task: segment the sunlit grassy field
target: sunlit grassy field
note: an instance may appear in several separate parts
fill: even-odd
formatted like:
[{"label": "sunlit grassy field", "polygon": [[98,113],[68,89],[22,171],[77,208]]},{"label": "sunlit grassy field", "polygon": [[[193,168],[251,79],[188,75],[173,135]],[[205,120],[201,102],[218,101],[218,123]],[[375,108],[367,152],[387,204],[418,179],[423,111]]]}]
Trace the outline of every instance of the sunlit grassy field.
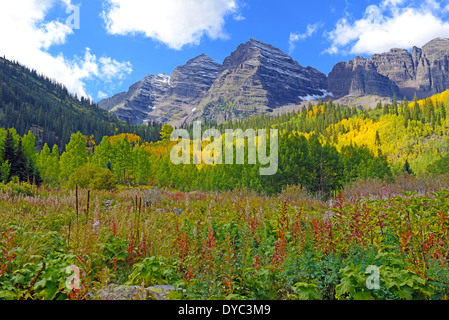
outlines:
[{"label": "sunlit grassy field", "polygon": [[[147,286],[168,284],[178,289],[169,294],[168,299],[307,299],[319,300],[346,299],[446,299],[449,291],[448,243],[449,215],[449,191],[416,195],[410,192],[388,197],[346,197],[343,193],[325,202],[310,196],[299,196],[302,190],[292,187],[277,197],[268,197],[245,191],[221,193],[183,193],[156,189],[121,189],[113,191],[42,189],[26,184],[0,184],[0,299],[97,299],[94,293],[109,284]],[[378,273],[379,287],[373,288],[367,284],[374,274],[367,272],[374,266]],[[75,276],[75,270],[79,270],[79,277]]]}]

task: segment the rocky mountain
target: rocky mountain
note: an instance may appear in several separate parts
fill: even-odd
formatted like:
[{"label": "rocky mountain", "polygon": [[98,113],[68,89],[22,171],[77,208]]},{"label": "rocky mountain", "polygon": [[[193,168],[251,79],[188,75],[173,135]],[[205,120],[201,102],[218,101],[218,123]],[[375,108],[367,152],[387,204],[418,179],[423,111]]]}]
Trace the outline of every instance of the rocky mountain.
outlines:
[{"label": "rocky mountain", "polygon": [[358,97],[368,95],[377,95],[383,97],[391,97],[395,94],[401,100],[404,96],[408,99],[413,99],[415,94],[421,99],[443,91],[449,88],[449,39],[438,38],[429,42],[421,48],[414,47],[411,52],[404,49],[392,49],[388,52],[380,54],[375,54],[369,59],[358,57],[346,63],[342,62],[334,67],[328,78],[329,89],[335,97],[352,96]]},{"label": "rocky mountain", "polygon": [[166,94],[160,102],[155,104],[155,109],[149,115],[149,119],[155,120],[161,122],[179,121],[187,117],[200,103],[205,94],[209,90],[216,78],[222,66],[203,54],[190,60],[184,65],[176,68],[169,78]]},{"label": "rocky mountain", "polygon": [[300,65],[289,56],[278,49],[255,39],[251,39],[248,43],[242,44],[228,57],[224,60],[223,65],[218,76],[201,102],[193,118],[203,117],[220,121],[240,118],[271,111],[275,108],[285,105],[298,103],[313,96],[320,97],[326,96],[327,80],[325,75],[311,67],[305,68]]},{"label": "rocky mountain", "polygon": [[312,67],[304,68],[282,51],[255,39],[251,39],[246,43],[241,45],[220,65],[204,54],[189,61],[183,66],[176,68],[170,76],[161,74],[156,76],[150,75],[143,80],[131,86],[128,92],[124,92],[99,102],[99,106],[113,113],[122,120],[129,120],[133,124],[139,124],[145,121],[150,120],[167,123],[178,123],[203,117],[209,120],[224,121],[230,119],[242,118],[266,112],[283,105],[296,104],[302,101],[316,97],[324,97],[329,94],[326,90],[327,86],[327,77]]},{"label": "rocky mountain", "polygon": [[169,83],[170,77],[164,74],[154,75],[150,74],[141,81],[134,84],[129,88],[128,92],[123,92],[113,96],[113,97],[103,100],[98,103],[100,107],[113,113],[120,119],[124,121],[128,121],[132,124],[142,124],[142,119],[148,119],[148,113],[154,110],[156,105],[163,102],[169,87]]},{"label": "rocky mountain", "polygon": [[123,92],[98,103],[100,107],[111,112],[124,121],[128,120],[133,124],[140,124],[146,121],[154,121],[179,125],[183,123],[202,118],[219,122],[250,117],[258,114],[276,112],[284,107],[301,104],[305,101],[329,98],[345,103],[352,100],[377,102],[381,100],[386,101],[396,96],[399,101],[405,96],[410,100],[417,96],[423,98],[449,89],[449,39],[436,38],[420,48],[414,47],[410,52],[404,49],[391,49],[388,53],[374,54],[371,58],[356,57],[352,60],[336,64],[328,76],[311,67],[304,67],[280,50],[270,45],[254,39],[240,45],[220,64],[203,54],[176,68],[170,76],[165,74],[149,75],[141,81],[131,86],[127,92]]},{"label": "rocky mountain", "polygon": [[370,95],[374,95],[382,97],[389,97],[395,95],[400,96],[400,91],[396,83],[391,80],[377,71],[375,66],[372,62],[361,57],[356,57],[355,59],[348,62],[340,62],[334,67],[328,78],[329,88],[335,97],[343,97],[347,96],[360,97]]}]

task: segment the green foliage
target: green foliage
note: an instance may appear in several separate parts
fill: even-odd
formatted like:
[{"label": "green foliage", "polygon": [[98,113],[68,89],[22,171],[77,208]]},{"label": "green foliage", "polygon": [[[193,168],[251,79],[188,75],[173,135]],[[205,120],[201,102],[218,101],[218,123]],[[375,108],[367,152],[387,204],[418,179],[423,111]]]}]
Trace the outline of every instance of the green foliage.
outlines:
[{"label": "green foliage", "polygon": [[73,189],[77,186],[81,188],[88,188],[94,190],[113,190],[116,185],[116,180],[114,175],[109,169],[103,168],[96,164],[87,163],[74,170],[74,172],[70,175],[68,183],[69,188]]},{"label": "green foliage", "polygon": [[19,195],[32,196],[36,193],[37,189],[38,188],[34,185],[29,184],[25,182],[20,184],[16,182],[11,181],[7,184],[3,183],[0,183],[0,190],[12,196],[13,197]]},{"label": "green foliage", "polygon": [[134,264],[132,272],[129,277],[129,281],[127,283],[131,285],[142,285],[146,287],[157,285],[161,285],[176,282],[178,278],[176,265],[169,264],[165,258],[152,256],[144,259],[140,262]]},{"label": "green foliage", "polygon": [[[0,230],[0,299],[87,299],[95,297],[95,292],[108,284],[147,286],[162,284],[174,285],[178,290],[169,296],[174,299],[219,299],[260,300],[299,299],[303,300],[364,299],[444,299],[449,293],[447,253],[449,190],[422,197],[407,191],[400,197],[377,200],[360,199],[346,203],[340,195],[331,208],[310,198],[291,203],[284,198],[251,195],[248,191],[207,194],[203,193],[175,193],[157,190],[151,192],[132,190],[112,192],[91,191],[91,210],[86,210],[86,194],[81,189],[76,198],[73,192],[56,190],[50,192],[33,188],[31,192],[13,196],[14,190],[25,185],[0,185],[0,206],[0,222],[6,227]],[[367,289],[368,266],[379,266],[379,288]],[[72,264],[80,269],[79,290],[66,285]],[[144,195],[153,203],[146,208],[139,205]],[[80,214],[75,216],[77,202]]]},{"label": "green foliage", "polygon": [[336,298],[339,299],[367,300],[375,300],[371,293],[366,287],[366,276],[363,271],[361,267],[354,268],[347,265],[341,272],[341,280],[340,284],[336,288]]},{"label": "green foliage", "polygon": [[449,171],[449,154],[447,154],[440,157],[440,158],[436,160],[432,163],[428,165],[427,170],[429,173],[436,174],[441,174],[448,173]]},{"label": "green foliage", "polygon": [[426,280],[419,276],[414,272],[408,269],[406,264],[401,256],[394,252],[381,252],[376,257],[376,261],[382,261],[383,264],[379,267],[379,271],[380,288],[375,290],[367,288],[366,280],[367,276],[362,267],[354,267],[348,266],[341,270],[341,283],[336,287],[336,299],[371,300],[399,299],[402,300],[420,300],[427,299],[432,296],[432,287],[428,284]]},{"label": "green foliage", "polygon": [[6,161],[2,162],[1,166],[0,167],[0,181],[8,181],[10,176],[11,170],[11,165],[7,159]]},{"label": "green foliage", "polygon": [[3,131],[5,130],[1,129],[0,136],[0,150],[2,150],[0,160],[0,181],[8,182],[12,179],[16,179],[19,181],[29,181],[38,184],[42,183],[40,174],[34,163],[35,158],[36,158],[34,141],[34,136],[30,133],[24,136],[23,139],[16,133],[14,129]]},{"label": "green foliage", "polygon": [[313,284],[301,283],[296,283],[292,288],[295,294],[289,296],[292,298],[299,300],[319,300],[320,297],[317,290],[317,286]]}]

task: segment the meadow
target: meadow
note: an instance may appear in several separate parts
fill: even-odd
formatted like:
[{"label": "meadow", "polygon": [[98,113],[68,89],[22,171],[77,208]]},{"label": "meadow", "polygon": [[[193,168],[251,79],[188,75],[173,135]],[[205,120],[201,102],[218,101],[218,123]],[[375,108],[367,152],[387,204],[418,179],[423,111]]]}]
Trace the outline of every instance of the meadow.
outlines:
[{"label": "meadow", "polygon": [[[168,299],[309,300],[415,299],[430,300],[446,299],[449,292],[448,242],[449,222],[449,191],[444,188],[449,180],[428,181],[428,188],[417,193],[403,190],[421,185],[417,178],[408,177],[390,184],[373,181],[361,182],[324,201],[309,194],[299,187],[290,186],[277,196],[259,195],[253,191],[239,190],[224,192],[176,192],[157,188],[129,189],[121,187],[113,191],[38,187],[25,183],[0,183],[0,299],[18,300],[25,299],[65,300],[100,299],[94,294],[109,284],[146,287],[163,284],[172,285],[176,290],[168,294]],[[368,290],[367,280],[374,265],[379,274],[379,288]],[[74,270],[79,270],[79,278],[74,277]],[[363,193],[363,186],[372,188]]]}]

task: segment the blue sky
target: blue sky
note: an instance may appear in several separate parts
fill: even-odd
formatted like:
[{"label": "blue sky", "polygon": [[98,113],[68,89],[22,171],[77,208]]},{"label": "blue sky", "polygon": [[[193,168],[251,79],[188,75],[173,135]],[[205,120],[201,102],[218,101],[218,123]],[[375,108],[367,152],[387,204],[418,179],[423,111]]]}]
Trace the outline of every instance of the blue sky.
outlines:
[{"label": "blue sky", "polygon": [[449,2],[444,0],[409,1],[403,0],[317,0],[313,1],[289,0],[43,0],[1,1],[0,10],[0,55],[20,62],[66,85],[72,92],[90,97],[96,101],[127,89],[131,85],[150,73],[171,73],[175,67],[183,64],[190,59],[204,53],[220,63],[241,43],[246,42],[252,37],[270,44],[289,54],[303,66],[312,66],[327,75],[338,61],[347,61],[357,55],[368,57],[374,53],[387,51],[393,47],[411,49],[414,45],[421,46],[435,37],[449,37]]}]

